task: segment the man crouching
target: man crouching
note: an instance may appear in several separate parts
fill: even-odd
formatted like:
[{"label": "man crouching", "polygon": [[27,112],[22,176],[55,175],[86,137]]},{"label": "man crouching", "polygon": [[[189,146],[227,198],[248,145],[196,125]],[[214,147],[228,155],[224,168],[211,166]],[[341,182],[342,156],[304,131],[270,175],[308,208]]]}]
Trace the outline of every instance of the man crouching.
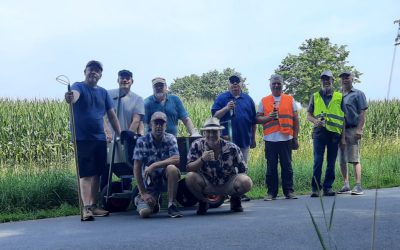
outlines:
[{"label": "man crouching", "polygon": [[163,188],[167,183],[168,193],[168,213],[171,218],[181,217],[182,215],[174,202],[180,177],[179,169],[176,167],[179,163],[179,153],[176,138],[171,134],[165,133],[167,120],[165,113],[161,112],[155,112],[151,117],[151,131],[145,136],[138,139],[134,152],[134,173],[139,191],[139,195],[135,199],[135,203],[138,212],[142,218],[146,218],[160,210],[159,197]]},{"label": "man crouching", "polygon": [[246,164],[241,151],[235,144],[220,138],[220,131],[225,128],[221,126],[218,118],[213,117],[206,120],[202,129],[203,137],[193,142],[190,149],[188,156],[187,174],[185,180],[188,188],[199,201],[199,206],[197,212],[198,215],[204,215],[207,211],[209,206],[208,204],[207,195],[230,195],[230,209],[234,212],[242,212],[241,199],[240,197],[251,189],[253,183],[251,179],[245,174]]}]

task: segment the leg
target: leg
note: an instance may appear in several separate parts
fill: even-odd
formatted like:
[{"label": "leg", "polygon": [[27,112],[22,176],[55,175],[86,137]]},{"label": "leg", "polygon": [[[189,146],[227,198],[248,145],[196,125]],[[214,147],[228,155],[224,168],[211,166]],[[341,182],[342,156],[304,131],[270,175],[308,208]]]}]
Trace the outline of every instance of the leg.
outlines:
[{"label": "leg", "polygon": [[95,201],[94,196],[93,194],[96,193],[97,195],[97,189],[95,190],[92,189],[97,185],[94,184],[95,180],[95,176],[90,176],[88,177],[84,177],[80,178],[81,194],[82,201],[84,206],[90,206],[95,203],[93,202]]},{"label": "leg", "polygon": [[287,141],[280,142],[279,151],[279,156],[281,167],[281,173],[282,185],[283,193],[287,198],[289,194],[294,192],[293,185],[293,172],[291,160],[292,157],[291,140]]},{"label": "leg", "polygon": [[321,180],[321,176],[323,160],[325,149],[325,141],[324,139],[314,138],[313,141],[313,148],[314,162],[313,169],[312,186],[312,190],[313,192],[321,189],[321,183],[320,185]]},{"label": "leg", "polygon": [[186,184],[188,188],[196,198],[200,201],[207,202],[207,200],[205,196],[204,191],[206,184],[202,176],[195,172],[190,172],[186,174],[185,179]]},{"label": "leg", "polygon": [[357,183],[361,183],[361,166],[360,162],[356,162],[358,163],[354,163],[354,171],[356,182]]},{"label": "leg", "polygon": [[168,165],[166,169],[166,175],[168,186],[168,202],[171,203],[175,201],[178,186],[178,182],[180,178],[180,174],[179,170],[176,166],[172,165]]},{"label": "leg", "polygon": [[339,138],[336,138],[336,136],[332,134],[327,143],[327,166],[325,174],[325,178],[323,186],[324,190],[332,189],[332,185],[335,179],[335,166],[338,150]]},{"label": "leg", "polygon": [[265,145],[265,157],[267,162],[266,179],[266,185],[268,190],[267,193],[273,197],[277,197],[279,182],[277,170],[278,162],[278,151],[279,143],[277,142],[267,142],[266,140]]}]

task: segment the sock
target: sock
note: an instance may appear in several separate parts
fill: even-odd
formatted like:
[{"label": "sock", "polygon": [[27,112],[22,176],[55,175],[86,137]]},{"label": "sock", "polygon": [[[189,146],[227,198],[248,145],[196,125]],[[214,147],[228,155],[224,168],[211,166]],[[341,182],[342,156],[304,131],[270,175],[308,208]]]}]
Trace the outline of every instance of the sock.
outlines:
[{"label": "sock", "polygon": [[344,184],[346,187],[349,187],[349,181],[345,181]]},{"label": "sock", "polygon": [[172,206],[173,205],[177,206],[173,203],[175,202],[168,202],[168,207]]}]

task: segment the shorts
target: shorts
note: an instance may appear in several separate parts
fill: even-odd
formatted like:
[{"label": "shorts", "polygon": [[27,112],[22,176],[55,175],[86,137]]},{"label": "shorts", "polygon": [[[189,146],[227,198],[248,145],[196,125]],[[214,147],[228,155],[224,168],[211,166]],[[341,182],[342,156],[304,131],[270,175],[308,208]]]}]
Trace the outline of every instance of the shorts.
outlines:
[{"label": "shorts", "polygon": [[77,141],[77,154],[78,158],[79,174],[80,178],[94,176],[100,176],[106,168],[107,152],[107,146],[106,141]]},{"label": "shorts", "polygon": [[356,132],[356,128],[346,128],[345,131],[345,135],[346,145],[344,150],[343,150],[339,148],[339,161],[341,165],[343,165],[347,163],[359,163],[360,161],[360,140],[355,139]]},{"label": "shorts", "polygon": [[205,183],[205,187],[203,191],[204,196],[205,195],[232,195],[230,196],[239,195],[234,187],[235,181],[238,176],[244,174],[238,174],[231,177],[227,182],[222,185],[214,185],[210,182],[204,176],[200,174],[202,176]]},{"label": "shorts", "polygon": [[166,169],[164,168],[160,168],[153,170],[150,176],[147,180],[144,180],[145,187],[147,192],[152,193],[153,197],[157,197],[161,192],[165,190],[167,186],[167,182]]}]

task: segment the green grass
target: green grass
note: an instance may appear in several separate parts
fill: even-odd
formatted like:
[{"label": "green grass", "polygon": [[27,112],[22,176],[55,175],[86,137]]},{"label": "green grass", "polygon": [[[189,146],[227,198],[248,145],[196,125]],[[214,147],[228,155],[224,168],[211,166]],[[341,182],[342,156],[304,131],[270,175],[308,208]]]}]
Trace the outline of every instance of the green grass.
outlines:
[{"label": "green grass", "polygon": [[[0,99],[0,165],[0,222],[79,214],[75,173],[72,146],[69,140],[68,121],[68,107],[64,102],[50,100],[32,101]],[[400,137],[399,133],[400,115],[400,100],[393,100],[389,102],[369,102],[370,107],[367,113],[367,121],[361,149],[362,181],[364,188],[400,186]],[[306,120],[306,113],[303,109],[300,113],[301,130],[299,137],[300,149],[293,152],[293,165],[295,190],[296,194],[309,194],[313,161],[311,133],[311,125]],[[250,151],[249,174],[254,183],[254,187],[249,194],[252,198],[263,198],[266,192],[265,185],[265,170],[264,147],[261,128],[259,125],[257,136],[257,147]],[[210,116],[211,101],[194,101],[184,103],[196,127],[201,127],[204,120]],[[341,175],[337,164],[336,171],[336,180],[333,188],[337,191],[342,185]],[[181,123],[179,129],[180,136],[186,133]],[[353,171],[350,167],[350,181],[354,184]]]}]

